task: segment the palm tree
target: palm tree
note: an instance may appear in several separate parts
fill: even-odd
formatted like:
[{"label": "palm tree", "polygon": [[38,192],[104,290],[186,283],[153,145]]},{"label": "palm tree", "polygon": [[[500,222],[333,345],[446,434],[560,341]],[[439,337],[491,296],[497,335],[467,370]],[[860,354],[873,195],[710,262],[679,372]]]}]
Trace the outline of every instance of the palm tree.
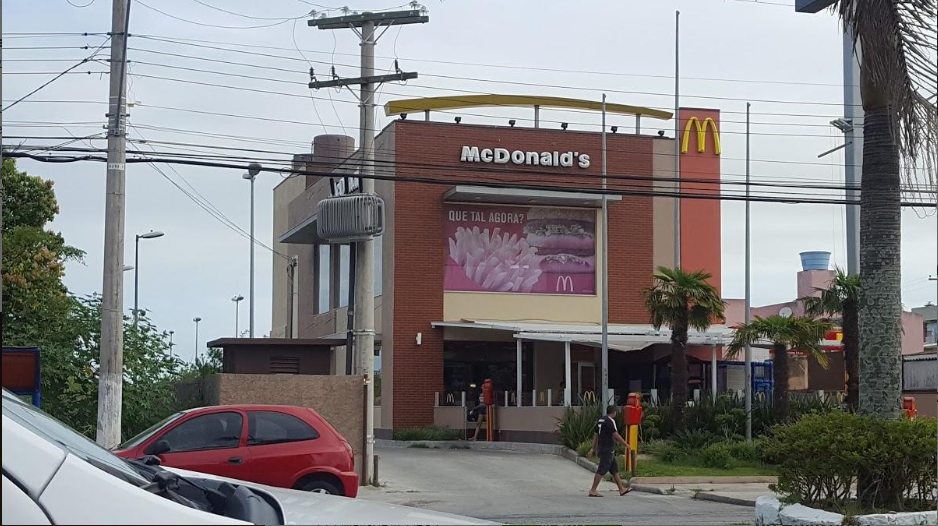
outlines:
[{"label": "palm tree", "polygon": [[828,358],[821,349],[820,343],[826,333],[832,326],[828,320],[820,320],[803,316],[782,317],[778,314],[764,318],[756,316],[754,320],[738,327],[728,352],[728,356],[733,357],[748,345],[752,345],[763,340],[771,340],[774,353],[773,365],[774,387],[774,395],[773,399],[776,417],[781,423],[788,419],[789,411],[789,378],[788,355],[789,351],[796,350],[803,352],[826,368],[829,362]]},{"label": "palm tree", "polygon": [[834,277],[829,283],[827,288],[814,288],[818,295],[801,298],[807,316],[817,317],[840,316],[843,333],[843,341],[845,368],[847,376],[847,385],[845,402],[850,411],[856,411],[859,398],[859,338],[858,317],[860,286],[860,277],[856,275],[849,275],[839,268],[835,268],[836,273]]},{"label": "palm tree", "polygon": [[859,409],[861,413],[893,418],[901,416],[901,316],[900,255],[901,183],[925,183],[934,187],[936,166],[938,162],[938,116],[935,104],[935,80],[938,73],[935,57],[936,41],[936,0],[836,0],[835,7],[846,28],[856,36],[859,50],[861,99],[864,113],[863,173],[861,185],[860,220],[860,274],[863,285],[859,305],[859,368],[862,372],[859,389]]},{"label": "palm tree", "polygon": [[689,327],[702,331],[709,328],[714,320],[723,320],[725,304],[716,288],[707,281],[713,276],[703,271],[687,272],[679,268],[658,267],[653,277],[653,285],[644,290],[646,308],[650,314],[653,326],[657,329],[666,324],[671,330],[671,396],[674,424],[676,429],[683,429],[684,415],[688,392],[688,377],[686,353]]}]

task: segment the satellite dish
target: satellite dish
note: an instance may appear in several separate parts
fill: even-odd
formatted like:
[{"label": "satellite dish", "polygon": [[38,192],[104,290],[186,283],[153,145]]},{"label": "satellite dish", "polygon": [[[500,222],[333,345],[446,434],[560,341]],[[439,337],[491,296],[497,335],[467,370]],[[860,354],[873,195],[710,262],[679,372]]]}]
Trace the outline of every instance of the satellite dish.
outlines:
[{"label": "satellite dish", "polygon": [[778,315],[784,318],[788,318],[792,316],[793,312],[791,308],[786,306],[780,309]]}]

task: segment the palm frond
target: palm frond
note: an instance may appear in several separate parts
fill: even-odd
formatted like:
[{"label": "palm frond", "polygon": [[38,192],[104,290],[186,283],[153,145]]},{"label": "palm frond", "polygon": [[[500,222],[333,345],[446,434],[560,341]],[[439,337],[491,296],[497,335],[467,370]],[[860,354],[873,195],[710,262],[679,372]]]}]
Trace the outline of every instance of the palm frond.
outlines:
[{"label": "palm frond", "polygon": [[826,368],[829,361],[820,344],[826,332],[831,329],[832,325],[830,321],[825,319],[815,319],[803,316],[794,316],[786,318],[778,315],[774,315],[766,318],[756,316],[749,324],[744,324],[738,327],[727,353],[729,357],[735,357],[744,348],[766,340],[776,344],[784,345],[788,349],[792,349],[804,352]]},{"label": "palm frond", "polygon": [[938,0],[839,0],[834,6],[847,28],[857,36],[862,82],[865,91],[875,91],[877,96],[864,95],[864,109],[869,110],[884,106],[888,108],[892,130],[903,162],[903,176],[908,184],[923,184],[934,188],[938,163],[938,114],[935,103],[929,101],[936,97],[936,78],[938,74],[938,21],[936,14]]}]

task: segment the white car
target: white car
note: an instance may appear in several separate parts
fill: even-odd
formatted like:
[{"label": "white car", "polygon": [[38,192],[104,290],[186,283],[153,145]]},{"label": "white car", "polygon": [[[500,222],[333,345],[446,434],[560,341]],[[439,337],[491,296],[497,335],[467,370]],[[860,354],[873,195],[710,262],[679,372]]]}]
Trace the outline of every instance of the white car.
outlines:
[{"label": "white car", "polygon": [[25,403],[4,389],[2,403],[2,524],[393,524],[494,524],[470,518],[407,507],[307,492],[273,488],[201,474],[166,469],[140,461],[125,461],[41,411]]}]

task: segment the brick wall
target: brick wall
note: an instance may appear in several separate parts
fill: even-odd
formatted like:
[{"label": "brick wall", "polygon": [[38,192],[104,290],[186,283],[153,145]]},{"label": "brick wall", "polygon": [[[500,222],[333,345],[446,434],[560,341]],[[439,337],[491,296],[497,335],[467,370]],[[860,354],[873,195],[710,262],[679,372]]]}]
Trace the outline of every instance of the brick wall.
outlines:
[{"label": "brick wall", "polygon": [[205,386],[207,403],[212,405],[255,404],[289,405],[312,408],[328,421],[352,446],[355,455],[356,472],[360,465],[360,457],[363,447],[363,389],[361,377],[355,376],[295,375],[227,374],[223,373],[208,378]]},{"label": "brick wall", "polygon": [[[444,259],[442,195],[453,185],[398,182],[395,188],[394,300],[393,371],[393,428],[423,426],[433,424],[433,394],[443,388],[443,332],[431,329],[430,322],[442,320]],[[461,125],[440,122],[396,121],[393,125],[396,144],[396,170],[398,176],[478,179],[497,176],[501,179],[526,184],[560,185],[573,191],[600,187],[601,163],[601,139],[599,134],[557,130]],[[652,198],[626,196],[622,201],[610,203],[609,230],[610,321],[614,323],[648,323],[648,317],[643,307],[641,289],[650,285],[653,262],[652,231]],[[607,140],[609,187],[639,190],[650,190],[650,181],[618,180],[614,176],[633,175],[648,177],[652,175],[652,137],[609,133]],[[591,156],[589,169],[459,163],[459,154],[463,145],[539,151],[577,151]],[[418,332],[423,334],[421,346],[416,345],[415,337]],[[452,170],[440,169],[440,165],[452,166]]]}]

